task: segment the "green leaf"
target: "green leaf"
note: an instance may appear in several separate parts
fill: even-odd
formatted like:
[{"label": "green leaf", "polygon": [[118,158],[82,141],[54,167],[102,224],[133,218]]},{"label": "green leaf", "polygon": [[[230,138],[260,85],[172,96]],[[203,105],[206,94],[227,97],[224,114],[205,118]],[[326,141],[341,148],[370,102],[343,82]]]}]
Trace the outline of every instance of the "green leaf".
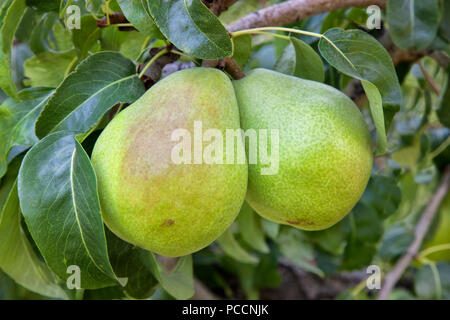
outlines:
[{"label": "green leaf", "polygon": [[158,281],[148,269],[142,261],[142,256],[148,253],[144,250],[121,240],[106,228],[106,233],[109,257],[111,264],[116,275],[125,280],[126,278],[126,285],[123,289],[128,296],[138,299],[145,299],[153,295],[159,285]]},{"label": "green leaf", "polygon": [[280,224],[261,218],[261,221],[262,227],[265,233],[269,237],[273,240],[275,240],[278,236],[280,228]]},{"label": "green leaf", "polygon": [[26,146],[31,146],[37,142],[38,140],[35,134],[35,123],[41,111],[48,100],[50,95],[47,89],[43,92],[39,89],[28,90],[30,89],[20,92],[18,97],[23,97],[27,94],[34,94],[38,96],[24,101],[16,101],[11,98],[4,101],[0,106],[0,178],[5,174],[8,160],[8,154],[12,147],[17,145]]},{"label": "green leaf", "polygon": [[324,230],[313,232],[308,232],[307,235],[310,240],[316,244],[322,249],[329,253],[336,255],[339,255],[343,253],[345,242],[345,234],[342,229],[342,225],[343,224],[339,223],[329,228]]},{"label": "green leaf", "polygon": [[225,254],[238,261],[243,263],[250,264],[254,264],[258,263],[258,259],[254,256],[249,254],[239,243],[235,238],[232,230],[229,227],[216,241],[220,247],[225,253]]},{"label": "green leaf", "polygon": [[58,16],[55,12],[51,12],[43,15],[38,23],[34,28],[31,34],[30,43],[30,48],[33,53],[37,55],[37,54],[51,50],[50,38],[49,36],[51,33],[54,26],[58,20]]},{"label": "green leaf", "polygon": [[367,8],[362,8],[355,7],[351,8],[347,15],[347,18],[351,21],[362,26],[365,26],[369,17],[367,12],[366,9]]},{"label": "green leaf", "polygon": [[363,196],[362,201],[376,210],[378,214],[381,219],[385,219],[396,212],[400,204],[402,196],[400,188],[397,185],[396,180],[392,177],[378,175],[374,175],[370,180],[368,185],[365,191]]},{"label": "green leaf", "polygon": [[125,57],[134,61],[137,61],[141,55],[141,54],[148,44],[148,38],[141,33],[136,31],[127,31],[126,34],[126,38],[121,45],[120,49],[120,53],[124,55]]},{"label": "green leaf", "polygon": [[154,21],[148,10],[147,0],[117,0],[118,3],[128,21],[141,33],[152,38],[161,39],[165,38],[159,30]]},{"label": "green leaf", "polygon": [[119,30],[119,27],[115,26],[110,26],[108,27],[103,29],[102,32],[100,40],[101,44],[101,50],[104,51],[118,51],[120,48],[123,42],[127,39],[128,33],[129,32],[124,32]]},{"label": "green leaf", "polygon": [[101,33],[101,29],[97,27],[96,20],[90,15],[86,15],[81,18],[80,25],[80,29],[76,29],[72,30],[72,40],[74,45],[77,50],[77,53],[80,59],[81,60],[88,56],[90,50],[96,42],[100,39]]},{"label": "green leaf", "polygon": [[61,0],[26,0],[26,5],[41,11],[47,12],[50,11],[54,11],[58,12],[60,8],[61,2]]},{"label": "green leaf", "polygon": [[54,44],[53,46],[55,50],[60,51],[67,51],[71,49],[73,49],[74,46],[72,40],[72,36],[70,32],[65,26],[63,23],[57,23],[53,25],[52,34],[54,38]]},{"label": "green leaf", "polygon": [[0,268],[15,281],[27,289],[42,295],[54,298],[67,298],[66,293],[57,285],[56,280],[51,272],[35,253],[22,228],[21,223],[21,216],[17,191],[17,185],[15,182],[0,217]]},{"label": "green leaf", "polygon": [[386,16],[390,35],[395,44],[402,49],[406,49],[412,47],[417,50],[424,49],[432,43],[436,35],[439,26],[440,18],[440,11],[438,1],[434,0],[391,0],[387,1]]},{"label": "green leaf", "polygon": [[44,108],[36,124],[36,135],[41,138],[50,133],[63,130],[82,132],[86,132],[91,129],[112,106],[118,102],[133,102],[145,92],[144,86],[136,74],[135,65],[119,53],[111,52],[100,52],[89,57],[78,65],[76,69],[62,82]]},{"label": "green leaf", "polygon": [[229,35],[225,28],[213,13],[199,0],[150,0],[148,4],[149,11],[162,33],[176,46],[190,56],[203,59],[218,59],[232,55],[232,44]]},{"label": "green leaf", "polygon": [[25,0],[6,0],[0,10],[0,88],[7,94],[12,97],[17,97],[17,90],[12,79],[11,68],[11,49],[14,35],[26,10]]},{"label": "green leaf", "polygon": [[305,270],[316,274],[320,276],[324,276],[323,271],[318,268],[316,263],[314,259],[314,254],[312,246],[307,240],[303,232],[297,229],[291,227],[281,226],[280,232],[276,241],[279,248],[281,254],[287,259],[301,268]]},{"label": "green leaf", "polygon": [[450,42],[450,2],[448,1],[443,1],[442,4],[443,6],[442,15],[440,27],[440,35],[448,42]]},{"label": "green leaf", "polygon": [[348,23],[348,19],[346,19],[346,9],[339,9],[341,10],[336,10],[328,12],[324,20],[323,21],[320,33],[324,33],[329,29],[333,28],[334,27],[344,28],[346,27]]},{"label": "green leaf", "polygon": [[425,265],[419,269],[415,276],[415,281],[414,285],[417,296],[421,299],[437,299],[450,300],[450,264],[447,262],[442,262],[435,265]]},{"label": "green leaf", "polygon": [[341,268],[347,270],[351,270],[364,267],[370,264],[376,252],[377,244],[383,233],[383,227],[376,211],[362,202],[358,202],[346,219],[350,229],[347,245],[344,252],[344,259]]},{"label": "green leaf", "polygon": [[269,249],[266,243],[259,216],[257,216],[249,205],[245,202],[242,207],[237,219],[239,226],[240,234],[247,245],[260,252],[264,253],[268,253]]},{"label": "green leaf", "polygon": [[38,86],[50,87],[55,88],[62,82],[67,72],[76,60],[76,55],[74,50],[65,52],[57,53],[47,51],[26,60],[24,64],[25,75],[28,79],[25,80],[25,84],[35,87]]},{"label": "green leaf", "polygon": [[[28,43],[30,39],[32,33],[36,25],[38,14],[36,11],[30,8],[27,8],[23,17],[18,27],[14,36],[16,40],[22,43]],[[1,0],[0,2],[0,8],[1,6]]]},{"label": "green leaf", "polygon": [[232,38],[234,51],[233,52],[233,58],[238,64],[241,68],[245,68],[244,67],[249,60],[251,55],[252,49],[252,39],[251,35],[246,34],[238,37]]},{"label": "green leaf", "polygon": [[168,272],[166,271],[157,259],[154,254],[143,250],[141,253],[142,260],[146,266],[153,274],[157,279],[163,288],[170,294],[177,299],[183,300],[191,298],[195,294],[193,274],[192,256],[190,255],[184,256],[179,259],[174,269]]},{"label": "green leaf", "polygon": [[319,49],[323,57],[334,67],[342,73],[360,80],[365,80],[371,82],[377,87],[381,94],[383,99],[383,104],[400,105],[402,101],[401,90],[392,61],[389,54],[383,46],[374,38],[368,34],[360,30],[345,30],[337,28],[329,29],[324,35],[340,50],[338,50],[329,42],[322,38],[319,42]]},{"label": "green leaf", "polygon": [[90,0],[86,1],[86,9],[90,12],[98,16],[103,14],[102,9],[103,0]]},{"label": "green leaf", "polygon": [[364,89],[370,104],[370,109],[372,117],[376,130],[377,138],[377,142],[376,146],[375,155],[381,155],[385,153],[387,149],[387,139],[385,126],[385,122],[382,103],[382,98],[380,93],[376,86],[369,82],[364,80],[360,80]]},{"label": "green leaf", "polygon": [[16,181],[20,165],[23,158],[22,156],[18,156],[10,162],[7,173],[4,176],[0,181],[0,219],[1,217],[1,213],[6,202],[14,185]]},{"label": "green leaf", "polygon": [[389,55],[382,45],[375,38],[360,30],[346,30],[334,28],[327,31],[324,35],[327,39],[321,38],[319,42],[319,49],[323,57],[333,66],[342,73],[360,80],[365,90],[370,103],[370,107],[372,115],[377,131],[377,154],[385,153],[386,147],[386,134],[384,117],[382,104],[391,105],[400,105],[402,101],[400,85],[391,59]]},{"label": "green leaf", "polygon": [[108,259],[106,242],[97,191],[97,183],[94,171],[87,155],[72,133],[64,132],[59,132],[48,136],[39,142],[26,154],[19,172],[18,185],[20,204],[29,230],[47,264],[61,279],[66,280],[69,276],[66,269],[73,264],[81,269],[81,288],[94,289],[117,284],[117,280]]},{"label": "green leaf", "polygon": [[405,226],[404,225],[396,224],[389,228],[385,233],[382,240],[382,243],[379,250],[379,255],[381,259],[386,260],[391,260],[396,258],[402,255],[407,249],[410,245],[414,239],[414,228]]},{"label": "green leaf", "polygon": [[437,111],[438,118],[442,125],[446,126],[446,127],[450,128],[450,67],[448,67],[447,70],[447,77],[445,85],[445,89],[442,90],[441,96],[439,100],[439,107]]},{"label": "green leaf", "polygon": [[306,79],[320,82],[324,82],[325,75],[323,63],[319,55],[307,44],[301,40],[294,37],[290,37],[291,44],[287,46],[278,60],[275,65],[275,70],[290,75]]}]

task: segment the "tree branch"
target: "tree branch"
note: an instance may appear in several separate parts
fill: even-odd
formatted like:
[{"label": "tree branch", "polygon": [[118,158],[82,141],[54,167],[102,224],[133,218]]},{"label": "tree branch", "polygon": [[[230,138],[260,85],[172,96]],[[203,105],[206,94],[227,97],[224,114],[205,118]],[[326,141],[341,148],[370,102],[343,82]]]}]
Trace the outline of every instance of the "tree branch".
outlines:
[{"label": "tree branch", "polygon": [[447,166],[442,177],[441,182],[439,186],[425,210],[416,227],[414,240],[406,252],[398,261],[395,266],[385,278],[382,288],[378,297],[378,300],[386,300],[400,278],[413,259],[414,259],[430,226],[435,214],[443,199],[448,193],[450,181],[450,166]]},{"label": "tree branch", "polygon": [[[120,12],[115,12],[109,15],[109,23],[108,25],[108,20],[106,16],[103,17],[97,20],[96,23],[97,27],[101,28],[105,28],[111,25],[120,24],[124,24],[129,23],[124,14]],[[137,30],[132,26],[119,26],[119,30],[122,31],[132,31]]]},{"label": "tree branch", "polygon": [[224,11],[225,11],[238,0],[202,0],[205,5],[217,16],[218,16]]},{"label": "tree branch", "polygon": [[386,0],[292,0],[274,5],[251,13],[231,24],[227,26],[229,32],[245,29],[268,26],[280,26],[296,22],[301,19],[309,17],[321,13],[355,6],[360,7],[366,7],[370,5],[377,5],[381,7],[385,6]]},{"label": "tree branch", "polygon": [[[154,84],[159,81],[162,75],[162,70],[166,65],[175,61],[180,57],[175,54],[170,52],[171,47],[169,45],[169,52],[159,57],[146,71],[144,75],[141,79],[142,80],[147,90]],[[150,58],[154,56],[164,48],[151,48],[150,51]],[[145,65],[146,64],[142,64],[138,66],[138,73],[141,72]]]}]

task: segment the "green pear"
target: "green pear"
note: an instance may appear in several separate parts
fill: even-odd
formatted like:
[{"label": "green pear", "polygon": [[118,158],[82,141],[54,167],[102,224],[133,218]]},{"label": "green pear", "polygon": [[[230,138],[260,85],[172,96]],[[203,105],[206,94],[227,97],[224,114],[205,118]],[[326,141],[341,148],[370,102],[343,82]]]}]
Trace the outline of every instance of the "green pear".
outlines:
[{"label": "green pear", "polygon": [[[247,185],[248,164],[226,164],[206,163],[194,148],[203,148],[204,152],[213,141],[200,140],[200,144],[195,145],[194,132],[195,123],[201,123],[203,130],[210,128],[224,135],[226,129],[240,129],[239,112],[231,81],[223,72],[209,68],[194,68],[177,72],[163,79],[146,92],[141,98],[116,116],[100,135],[93,150],[92,161],[98,180],[98,189],[103,218],[109,229],[125,241],[162,255],[172,257],[186,255],[199,250],[213,242],[232,224],[244,201]],[[241,147],[245,158],[244,144],[235,143],[235,149]],[[174,155],[183,158],[185,162],[174,161]],[[185,135],[173,136],[181,130]],[[186,132],[193,136],[186,140]],[[187,149],[179,149],[180,143]]]},{"label": "green pear", "polygon": [[[241,125],[244,130],[255,129],[266,129],[271,138],[270,132],[278,132],[278,141],[268,138],[268,153],[276,151],[274,144],[278,142],[278,169],[276,173],[268,174],[264,170],[270,165],[262,163],[259,158],[256,164],[249,159],[249,176],[247,200],[256,212],[268,220],[306,230],[320,230],[330,227],[342,219],[353,207],[362,195],[369,179],[373,161],[371,137],[365,121],[355,104],[341,92],[325,84],[298,78],[263,69],[257,69],[250,72],[247,77],[233,82],[240,110]],[[249,147],[247,142],[246,147],[249,154]],[[263,140],[260,135],[259,141]]]}]

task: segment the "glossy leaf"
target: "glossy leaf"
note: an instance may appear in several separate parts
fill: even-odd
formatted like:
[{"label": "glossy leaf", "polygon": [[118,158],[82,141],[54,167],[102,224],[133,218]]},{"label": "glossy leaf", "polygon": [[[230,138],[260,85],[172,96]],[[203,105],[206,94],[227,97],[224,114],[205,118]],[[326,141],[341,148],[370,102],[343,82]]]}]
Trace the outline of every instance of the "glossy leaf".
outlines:
[{"label": "glossy leaf", "polygon": [[50,95],[48,90],[43,90],[35,89],[23,91],[19,93],[19,97],[25,98],[25,95],[34,95],[29,99],[19,102],[11,98],[8,99],[0,105],[0,178],[5,174],[8,160],[8,154],[12,147],[17,145],[26,146],[31,146],[38,141],[35,132],[35,123],[41,111],[48,100]]},{"label": "glossy leaf", "polygon": [[69,75],[57,89],[44,108],[36,124],[36,135],[41,138],[50,133],[64,130],[82,132],[86,132],[91,129],[112,106],[118,102],[133,102],[145,92],[144,87],[137,75],[134,64],[119,53],[109,52],[101,52],[91,56],[78,65],[74,72]]},{"label": "glossy leaf", "polygon": [[148,253],[144,250],[121,240],[110,231],[106,230],[107,241],[109,257],[112,266],[116,275],[121,278],[126,284],[123,289],[128,296],[138,299],[145,299],[150,297],[155,292],[159,285],[158,281],[148,269],[142,261],[142,256]]},{"label": "glossy leaf", "polygon": [[213,13],[199,0],[149,0],[148,5],[149,11],[156,24],[164,35],[177,47],[192,57],[204,59],[218,59],[232,55],[232,44],[229,35],[225,28]]},{"label": "glossy leaf", "polygon": [[26,8],[25,4],[25,0],[5,0],[0,10],[0,88],[7,94],[12,97],[17,97],[17,90],[12,79],[11,68],[11,49],[14,35],[20,23],[22,17],[25,13]]},{"label": "glossy leaf", "polygon": [[436,35],[439,26],[440,18],[439,6],[438,1],[434,0],[391,0],[387,2],[386,14],[389,31],[391,38],[397,46],[403,49],[411,47],[417,50],[424,49],[432,43]]},{"label": "glossy leaf", "polygon": [[319,49],[322,55],[330,64],[341,72],[355,78],[371,82],[377,87],[381,94],[383,99],[383,104],[400,105],[402,101],[401,90],[392,61],[388,53],[380,43],[375,38],[360,30],[345,30],[337,28],[329,29],[324,35],[341,51],[341,53],[331,44],[323,38],[319,41]]},{"label": "glossy leaf", "polygon": [[402,196],[401,191],[393,177],[390,177],[378,175],[374,175],[370,180],[368,185],[363,196],[362,201],[376,210],[378,214],[381,219],[385,219],[391,215],[395,213],[400,204]]},{"label": "glossy leaf", "polygon": [[61,279],[66,280],[69,276],[67,268],[72,265],[79,266],[81,273],[81,287],[94,289],[118,284],[108,259],[105,236],[98,197],[96,177],[88,157],[82,147],[71,133],[65,132],[58,132],[45,138],[38,143],[26,154],[19,172],[18,185],[20,204],[29,230],[47,264]]},{"label": "glossy leaf", "polygon": [[170,294],[177,299],[183,300],[191,298],[195,292],[194,288],[193,273],[192,256],[190,255],[184,256],[179,259],[175,267],[169,272],[165,270],[154,254],[143,250],[141,253],[141,259],[146,266],[153,274],[165,290]]},{"label": "glossy leaf", "polygon": [[160,32],[148,10],[147,0],[119,0],[117,1],[125,16],[135,27],[140,33],[153,38],[162,39],[166,38]]},{"label": "glossy leaf", "polygon": [[400,87],[391,58],[382,45],[375,39],[366,33],[360,30],[346,30],[335,28],[327,31],[324,35],[329,41],[323,38],[319,42],[319,49],[323,57],[333,66],[342,73],[360,80],[365,90],[370,103],[370,107],[373,119],[377,129],[377,147],[376,154],[383,154],[386,150],[386,134],[384,117],[382,104],[393,105],[400,105],[402,100]]},{"label": "glossy leaf", "polygon": [[27,289],[45,296],[56,298],[67,298],[67,295],[61,287],[57,285],[56,280],[51,272],[35,253],[22,228],[21,223],[21,215],[17,190],[17,184],[14,183],[0,217],[0,268],[19,284]]},{"label": "glossy leaf", "polygon": [[278,60],[275,66],[275,70],[286,74],[291,75],[305,79],[323,82],[325,77],[323,62],[318,54],[307,44],[301,40],[293,37],[290,37],[291,44],[287,46]]}]

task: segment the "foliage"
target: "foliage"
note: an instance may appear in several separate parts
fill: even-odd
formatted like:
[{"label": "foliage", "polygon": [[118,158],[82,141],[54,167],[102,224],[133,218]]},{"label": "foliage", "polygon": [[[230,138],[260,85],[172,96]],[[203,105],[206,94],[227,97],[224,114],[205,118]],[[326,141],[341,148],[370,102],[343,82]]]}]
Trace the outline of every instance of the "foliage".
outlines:
[{"label": "foliage", "polygon": [[[367,12],[360,8],[343,9],[312,16],[282,28],[253,32],[245,30],[229,35],[224,25],[260,8],[261,3],[273,4],[277,1],[240,0],[218,18],[200,1],[167,0],[47,1],[1,0],[0,9],[0,298],[86,298],[189,299],[194,293],[194,276],[220,296],[258,298],[265,289],[280,287],[279,261],[285,261],[319,277],[355,270],[363,270],[374,263],[387,273],[413,240],[415,225],[435,190],[443,170],[450,162],[450,83],[448,67],[428,56],[406,61],[393,61],[383,42],[387,33],[392,39],[394,49],[439,53],[447,58],[450,53],[450,6],[448,1],[388,0],[380,31],[366,28]],[[181,258],[170,268],[165,258],[126,243],[111,233],[103,224],[98,197],[96,176],[90,162],[90,153],[100,132],[122,108],[135,101],[149,88],[145,78],[152,73],[139,73],[157,51],[175,49],[172,53],[184,64],[232,57],[245,72],[260,66],[298,77],[326,83],[348,94],[357,101],[376,143],[374,169],[364,195],[346,218],[326,231],[306,232],[264,220],[245,203],[234,224],[215,242],[199,252]],[[392,297],[450,299],[450,262],[422,259],[413,264],[405,277],[413,291],[395,291]],[[83,273],[80,290],[69,290],[65,283],[71,279],[67,267],[78,265]],[[69,4],[81,7],[81,29],[67,29]],[[117,26],[110,20],[114,12],[122,12],[128,22]],[[366,295],[355,289],[343,293],[341,297],[356,299]],[[436,218],[424,242],[432,240],[440,220]],[[99,27],[100,18],[110,22],[104,29]],[[364,91],[368,101],[358,99]]]}]

